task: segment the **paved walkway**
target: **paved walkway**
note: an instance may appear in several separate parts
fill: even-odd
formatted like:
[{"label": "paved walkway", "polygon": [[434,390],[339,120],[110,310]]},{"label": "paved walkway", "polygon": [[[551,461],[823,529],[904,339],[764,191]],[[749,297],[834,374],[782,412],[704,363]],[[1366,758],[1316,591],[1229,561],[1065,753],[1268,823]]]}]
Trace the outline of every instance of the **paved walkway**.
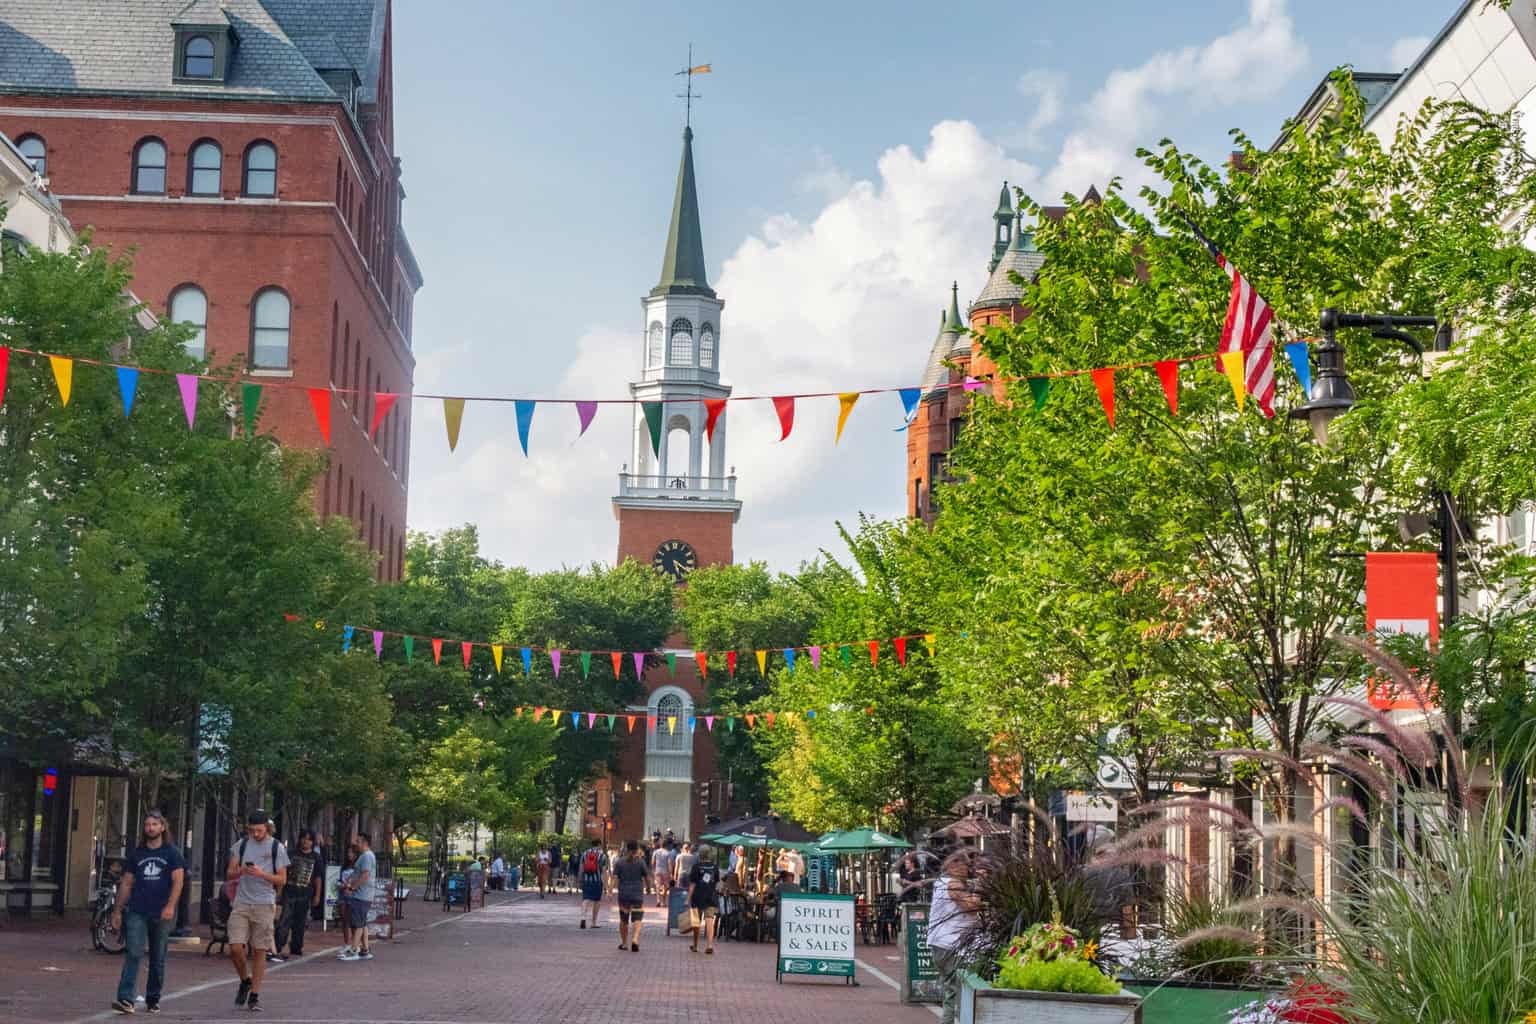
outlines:
[{"label": "paved walkway", "polygon": [[[774,981],[774,947],[770,944],[721,943],[713,957],[688,952],[688,939],[663,933],[659,911],[652,911],[638,953],[617,951],[617,930],[611,907],[605,907],[597,931],[578,929],[576,898],[565,894],[542,901],[526,894],[491,894],[492,905],[472,913],[446,913],[414,901],[407,911],[408,930],[392,942],[379,942],[373,962],[341,963],[328,951],[268,969],[260,1017],[234,1010],[234,971],[186,954],[172,954],[162,1021],[250,1019],[270,1024],[495,1024],[603,1022],[630,1024],[722,1024],[835,1020],[842,1024],[919,1024],[936,1019],[930,1009],[901,1005],[895,987],[895,947],[860,947],[859,988],[828,980]],[[57,972],[39,977],[40,964],[18,943],[0,942],[0,993],[17,991],[6,983],[23,981],[27,1000],[0,1007],[0,1020],[76,1022],[117,1019],[106,1009],[118,960],[78,949],[66,957],[51,956],[49,964],[73,975],[65,986]],[[35,1002],[41,986],[55,990],[44,1006]]]}]

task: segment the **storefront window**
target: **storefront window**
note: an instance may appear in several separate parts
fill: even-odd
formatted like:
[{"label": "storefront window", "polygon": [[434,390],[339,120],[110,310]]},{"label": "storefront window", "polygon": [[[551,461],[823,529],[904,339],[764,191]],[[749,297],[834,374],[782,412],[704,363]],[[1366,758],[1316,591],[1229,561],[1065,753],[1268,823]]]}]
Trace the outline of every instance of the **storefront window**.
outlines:
[{"label": "storefront window", "polygon": [[28,835],[36,782],[31,768],[11,761],[0,761],[0,857],[4,866],[3,876],[5,881],[26,881],[27,875]]},{"label": "storefront window", "polygon": [[54,849],[59,814],[66,813],[67,808],[61,808],[60,801],[67,801],[62,788],[51,794],[44,792],[44,772],[35,772],[32,831],[32,879],[38,881],[51,881],[53,877]]}]

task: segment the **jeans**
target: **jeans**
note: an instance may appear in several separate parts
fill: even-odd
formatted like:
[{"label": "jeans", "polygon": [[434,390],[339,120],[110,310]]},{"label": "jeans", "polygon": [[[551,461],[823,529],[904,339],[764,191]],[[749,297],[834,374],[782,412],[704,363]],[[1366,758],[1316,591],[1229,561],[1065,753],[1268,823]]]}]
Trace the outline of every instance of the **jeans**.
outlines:
[{"label": "jeans", "polygon": [[954,1024],[957,1018],[960,981],[959,973],[963,964],[960,951],[937,947],[929,947],[938,974],[943,993],[941,1024]]},{"label": "jeans", "polygon": [[157,1004],[163,991],[165,962],[170,934],[175,922],[161,919],[159,914],[149,915],[127,910],[123,914],[123,925],[126,944],[124,960],[117,993],[117,999],[130,1003],[134,1001],[138,970],[147,948],[149,959],[148,975],[145,994],[147,1004]]},{"label": "jeans", "polygon": [[275,935],[275,947],[280,953],[287,945],[289,956],[302,956],[304,941],[309,917],[311,895],[307,890],[296,895],[285,892],[283,898],[283,912],[277,923]]}]

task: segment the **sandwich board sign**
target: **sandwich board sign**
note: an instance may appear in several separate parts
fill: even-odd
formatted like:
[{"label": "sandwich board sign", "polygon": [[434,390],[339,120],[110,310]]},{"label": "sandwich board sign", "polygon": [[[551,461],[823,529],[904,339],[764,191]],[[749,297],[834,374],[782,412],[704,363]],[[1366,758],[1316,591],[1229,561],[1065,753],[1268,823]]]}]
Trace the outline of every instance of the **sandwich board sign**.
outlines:
[{"label": "sandwich board sign", "polygon": [[854,896],[802,892],[783,894],[780,899],[776,979],[781,982],[785,975],[801,975],[843,978],[854,985],[856,916]]}]

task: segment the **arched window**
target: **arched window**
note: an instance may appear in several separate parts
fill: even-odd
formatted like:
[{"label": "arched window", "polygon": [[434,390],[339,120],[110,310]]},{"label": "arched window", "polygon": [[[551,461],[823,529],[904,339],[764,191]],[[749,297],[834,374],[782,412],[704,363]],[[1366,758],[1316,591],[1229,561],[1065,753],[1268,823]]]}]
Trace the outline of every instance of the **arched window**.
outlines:
[{"label": "arched window", "polygon": [[716,353],[716,340],[713,326],[706,322],[700,330],[699,355],[699,365],[704,368],[710,369],[714,368]]},{"label": "arched window", "polygon": [[189,155],[189,169],[188,194],[199,196],[218,196],[221,192],[222,151],[217,142],[205,140],[193,145]]},{"label": "arched window", "polygon": [[182,73],[181,77],[194,78],[212,78],[214,74],[214,60],[215,50],[213,41],[209,37],[198,35],[187,40],[184,51]]},{"label": "arched window", "polygon": [[254,143],[247,148],[244,161],[242,194],[251,197],[272,197],[276,196],[277,154],[275,147],[269,142],[262,141]]},{"label": "arched window", "polygon": [[[661,697],[656,706],[657,723],[656,738],[656,749],[660,751],[683,751],[689,749],[690,736],[687,727],[684,702],[680,696],[670,693]],[[674,726],[669,730],[668,717],[676,719]]]},{"label": "arched window", "polygon": [[185,342],[186,353],[194,359],[202,360],[206,354],[207,297],[197,285],[188,284],[179,287],[172,293],[168,305],[169,319],[174,323],[191,325],[196,328],[196,333]]},{"label": "arched window", "polygon": [[665,334],[665,328],[661,322],[652,322],[649,328],[647,341],[646,364],[648,368],[661,366],[663,362]]},{"label": "arched window", "polygon": [[693,364],[693,339],[691,322],[684,318],[679,318],[672,321],[669,363],[676,366],[687,366]]},{"label": "arched window", "polygon": [[135,148],[133,158],[133,169],[132,192],[139,194],[164,194],[166,189],[166,147],[159,139],[147,138],[140,141]]},{"label": "arched window", "polygon": [[288,296],[279,288],[267,288],[257,293],[252,308],[251,367],[266,369],[286,369],[289,364],[289,335],[291,306]]},{"label": "arched window", "polygon": [[46,144],[40,136],[33,134],[29,134],[21,137],[17,142],[17,147],[19,151],[27,160],[38,175],[46,175]]}]

